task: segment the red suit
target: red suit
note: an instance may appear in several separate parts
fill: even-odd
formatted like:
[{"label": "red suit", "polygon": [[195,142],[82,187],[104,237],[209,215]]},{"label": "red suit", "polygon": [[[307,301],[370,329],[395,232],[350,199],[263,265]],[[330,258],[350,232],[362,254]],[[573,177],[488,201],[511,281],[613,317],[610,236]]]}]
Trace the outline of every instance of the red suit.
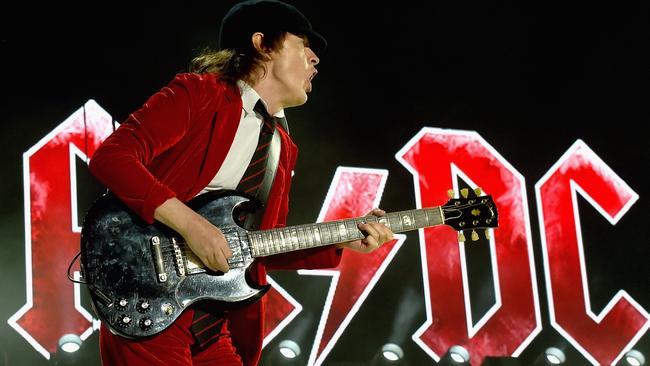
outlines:
[{"label": "red suit", "polygon": [[[221,81],[216,74],[180,74],[167,86],[150,98],[143,107],[129,116],[114,133],[109,136],[94,154],[90,162],[90,171],[129,207],[146,221],[152,224],[155,209],[168,199],[174,196],[185,203],[204,189],[219,170],[229,150],[238,127],[242,110],[242,102],[238,88]],[[288,211],[288,198],[291,182],[291,173],[294,167],[298,149],[286,132],[279,128],[282,143],[279,163],[261,226],[262,229],[285,225]],[[255,365],[259,359],[263,337],[263,322],[264,300],[229,313],[230,329],[233,342],[245,365]],[[266,269],[304,269],[329,268],[337,266],[340,260],[340,252],[331,246],[268,257],[251,265],[251,275],[260,283],[265,284]],[[119,337],[109,333],[103,326],[101,337]],[[189,309],[178,321],[191,317],[193,310]]]}]

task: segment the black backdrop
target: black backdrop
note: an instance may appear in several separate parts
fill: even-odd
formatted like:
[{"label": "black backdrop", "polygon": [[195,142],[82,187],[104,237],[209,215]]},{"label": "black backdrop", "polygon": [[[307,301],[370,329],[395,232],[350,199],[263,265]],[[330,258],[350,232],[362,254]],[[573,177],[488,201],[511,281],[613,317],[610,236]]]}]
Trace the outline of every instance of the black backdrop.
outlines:
[{"label": "black backdrop", "polygon": [[[295,1],[331,44],[322,60],[308,105],[287,111],[293,135],[301,150],[293,189],[290,224],[315,221],[337,165],[387,169],[389,174],[381,206],[387,210],[405,209],[415,205],[412,177],[394,157],[395,153],[424,126],[476,131],[526,177],[537,271],[542,272],[533,185],[578,138],[584,141],[641,197],[619,224],[612,228],[593,212],[582,219],[596,223],[583,230],[599,250],[586,252],[593,307],[598,313],[619,289],[624,289],[646,309],[650,309],[648,250],[646,189],[648,185],[647,163],[650,153],[644,128],[650,116],[649,4],[644,2],[577,3],[559,2],[433,2],[427,5]],[[89,99],[94,99],[119,122],[180,71],[201,47],[214,45],[220,18],[233,3],[212,1],[170,5],[152,4],[73,6],[59,4],[30,7],[19,3],[16,11],[3,11],[0,39],[3,96],[1,124],[2,180],[0,268],[2,272],[0,312],[5,320],[25,303],[22,154]],[[417,302],[422,303],[421,274],[404,268],[419,268],[417,236],[410,237],[351,326],[358,331],[389,328],[397,310],[371,306],[391,297],[394,285],[414,288]],[[0,326],[1,361],[8,365],[49,363],[4,321]],[[543,282],[539,277],[543,330],[520,357],[529,361],[549,345],[563,343],[562,338],[549,326]],[[363,350],[344,336],[331,354],[332,360],[360,362],[375,350]],[[79,364],[98,364],[96,333],[76,356]],[[418,346],[405,345],[412,364],[434,363]],[[301,289],[295,275],[278,274],[285,287]],[[636,347],[650,357],[650,339],[646,333]],[[570,346],[567,352],[574,365],[588,362]],[[410,325],[409,335],[423,322],[422,305],[417,305],[421,318]]]}]

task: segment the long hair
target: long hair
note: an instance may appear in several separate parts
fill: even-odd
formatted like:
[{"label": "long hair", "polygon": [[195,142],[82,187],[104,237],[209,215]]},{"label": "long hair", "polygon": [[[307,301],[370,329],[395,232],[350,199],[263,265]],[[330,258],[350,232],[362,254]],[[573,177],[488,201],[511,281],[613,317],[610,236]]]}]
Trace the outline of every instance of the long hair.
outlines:
[{"label": "long hair", "polygon": [[[189,72],[196,73],[214,73],[219,74],[224,81],[234,84],[240,79],[252,85],[257,79],[265,74],[264,62],[268,60],[268,55],[257,50],[249,38],[249,42],[244,44],[236,49],[226,49],[216,50],[208,48],[203,49],[200,54],[192,59],[189,66]],[[287,33],[285,32],[266,32],[262,40],[262,50],[269,52],[280,50]]]}]

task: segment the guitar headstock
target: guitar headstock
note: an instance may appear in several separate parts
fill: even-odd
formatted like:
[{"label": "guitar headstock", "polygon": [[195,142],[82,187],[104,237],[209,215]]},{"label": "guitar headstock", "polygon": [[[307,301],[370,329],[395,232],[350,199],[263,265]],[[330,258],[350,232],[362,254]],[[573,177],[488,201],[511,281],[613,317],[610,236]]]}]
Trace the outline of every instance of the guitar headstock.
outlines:
[{"label": "guitar headstock", "polygon": [[456,195],[452,189],[447,192],[450,199],[442,208],[444,216],[444,224],[450,226],[459,232],[459,241],[465,241],[465,231],[471,230],[471,237],[472,241],[478,240],[479,236],[475,229],[485,229],[485,237],[489,240],[489,228],[494,228],[498,227],[498,212],[495,203],[490,195],[481,196],[481,188],[476,188],[473,192],[465,188],[460,190],[461,198],[452,198]]}]

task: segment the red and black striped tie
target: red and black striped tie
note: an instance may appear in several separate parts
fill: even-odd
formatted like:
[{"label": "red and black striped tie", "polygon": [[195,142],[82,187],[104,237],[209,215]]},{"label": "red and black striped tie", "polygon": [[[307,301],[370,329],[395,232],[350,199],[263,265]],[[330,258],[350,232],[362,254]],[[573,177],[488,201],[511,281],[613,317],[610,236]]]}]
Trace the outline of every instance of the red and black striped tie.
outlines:
[{"label": "red and black striped tie", "polygon": [[[260,99],[255,106],[254,109],[262,119],[263,122],[256,150],[237,188],[239,190],[255,196],[266,175],[269,146],[273,136],[276,122],[283,123],[275,117],[269,115]],[[202,309],[195,309],[195,313],[193,318],[193,322],[190,328],[196,340],[195,348],[199,349],[203,349],[217,341],[222,333],[227,331],[224,326],[225,313],[215,309],[206,311]]]},{"label": "red and black striped tie", "polygon": [[253,109],[262,117],[263,122],[257,147],[249,164],[236,190],[238,190],[249,194],[255,196],[263,181],[267,170],[267,166],[266,161],[268,157],[269,146],[271,142],[276,123],[276,118],[269,115],[260,98]]},{"label": "red and black striped tie", "polygon": [[218,340],[223,333],[228,331],[224,327],[225,313],[217,311],[206,311],[195,309],[193,320],[190,329],[194,336],[196,343],[192,346],[196,352],[204,349]]}]

